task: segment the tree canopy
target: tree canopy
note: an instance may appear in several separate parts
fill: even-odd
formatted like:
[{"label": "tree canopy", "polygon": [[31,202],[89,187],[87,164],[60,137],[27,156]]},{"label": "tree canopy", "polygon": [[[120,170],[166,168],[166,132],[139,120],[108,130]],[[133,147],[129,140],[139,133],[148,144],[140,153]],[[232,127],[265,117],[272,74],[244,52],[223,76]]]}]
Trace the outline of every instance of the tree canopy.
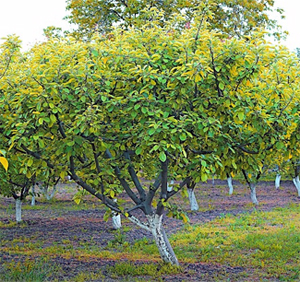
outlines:
[{"label": "tree canopy", "polygon": [[[148,20],[141,11],[147,7],[151,8],[153,7],[164,11],[164,15],[161,19],[159,24],[163,25],[171,18],[174,13],[183,15],[185,19],[184,25],[189,26],[194,19],[195,11],[199,10],[213,15],[205,19],[209,24],[208,29],[223,33],[225,37],[231,36],[238,37],[245,35],[249,35],[259,27],[265,29],[270,29],[277,38],[280,37],[280,29],[276,21],[269,16],[271,11],[275,10],[273,0],[253,0],[249,1],[241,0],[234,1],[228,0],[218,0],[214,1],[206,0],[194,0],[190,1],[182,0],[173,1],[167,0],[150,1],[140,0],[111,0],[107,1],[99,0],[67,0],[67,10],[71,13],[66,18],[69,22],[78,26],[78,27],[72,34],[79,38],[91,38],[95,31],[99,31],[102,33],[108,33],[114,25],[120,25],[125,28],[136,27],[142,26]],[[276,9],[279,14],[283,13],[283,9]]]}]

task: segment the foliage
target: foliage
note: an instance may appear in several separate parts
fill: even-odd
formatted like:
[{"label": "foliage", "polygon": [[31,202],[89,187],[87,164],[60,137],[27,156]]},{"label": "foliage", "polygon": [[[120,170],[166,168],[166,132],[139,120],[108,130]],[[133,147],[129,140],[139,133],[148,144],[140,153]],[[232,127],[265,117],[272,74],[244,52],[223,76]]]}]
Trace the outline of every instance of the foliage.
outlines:
[{"label": "foliage", "polygon": [[[67,0],[67,9],[71,14],[65,18],[71,23],[76,24],[79,28],[72,34],[80,38],[91,38],[95,32],[106,33],[112,30],[112,26],[119,25],[127,29],[133,27],[140,27],[146,23],[144,22],[152,18],[145,18],[141,11],[147,7],[152,8],[156,8],[164,11],[164,15],[160,18],[160,25],[164,25],[172,16],[175,13],[180,14],[184,14],[185,21],[183,26],[189,27],[190,23],[194,21],[194,11],[199,8],[214,15],[206,19],[211,30],[223,33],[225,37],[249,35],[255,30],[257,26],[270,29],[275,28],[274,34],[280,38],[276,21],[269,17],[270,11],[274,10],[274,1],[269,0],[259,1],[250,1],[240,0],[236,1],[220,0],[213,1],[207,0],[196,0],[190,1],[182,0],[172,1],[168,0],[152,1],[139,0],[129,1],[117,0],[119,1],[87,0]],[[283,13],[283,9],[276,9],[279,14]]]}]

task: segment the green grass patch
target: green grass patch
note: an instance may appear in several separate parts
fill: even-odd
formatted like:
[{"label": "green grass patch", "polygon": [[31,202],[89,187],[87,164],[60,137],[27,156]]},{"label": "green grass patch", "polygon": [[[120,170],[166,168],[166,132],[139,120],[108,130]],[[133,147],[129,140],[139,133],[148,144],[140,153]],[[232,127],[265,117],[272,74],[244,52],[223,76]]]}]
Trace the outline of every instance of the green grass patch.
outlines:
[{"label": "green grass patch", "polygon": [[265,212],[257,211],[250,214],[245,214],[237,216],[226,215],[204,225],[187,227],[185,231],[173,235],[170,240],[180,261],[215,263],[227,265],[233,267],[242,267],[249,268],[264,278],[273,278],[275,277],[284,281],[293,281],[300,278],[300,223],[299,219],[300,213],[300,205],[293,205],[288,208],[278,208],[271,212]]},{"label": "green grass patch", "polygon": [[109,267],[106,269],[108,273],[112,278],[125,277],[130,277],[149,276],[154,278],[158,278],[164,275],[172,274],[172,275],[181,273],[183,270],[181,267],[173,266],[169,264],[163,264],[147,263],[138,265],[134,263],[130,262],[119,262],[121,263],[117,263],[113,266]]},{"label": "green grass patch", "polygon": [[23,261],[13,261],[3,264],[2,267],[3,271],[0,272],[0,280],[10,282],[8,281],[14,282],[12,281],[21,282],[37,282],[48,281],[49,278],[53,276],[53,273],[61,269],[55,264],[49,262],[47,258],[31,259],[27,258]]}]

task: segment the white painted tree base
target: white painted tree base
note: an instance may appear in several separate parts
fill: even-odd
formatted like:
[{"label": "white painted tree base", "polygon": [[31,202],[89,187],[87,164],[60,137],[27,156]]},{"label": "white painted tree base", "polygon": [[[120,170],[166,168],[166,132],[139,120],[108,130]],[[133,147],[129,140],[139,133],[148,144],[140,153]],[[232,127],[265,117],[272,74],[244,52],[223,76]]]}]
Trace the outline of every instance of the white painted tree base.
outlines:
[{"label": "white painted tree base", "polygon": [[173,190],[173,186],[175,181],[173,180],[171,180],[170,183],[167,183],[167,192],[171,192]]},{"label": "white painted tree base", "polygon": [[54,196],[57,189],[56,190],[56,186],[55,185],[52,189],[51,193],[50,194],[47,187],[42,187],[41,189],[43,194],[49,202]]},{"label": "white painted tree base", "polygon": [[300,183],[299,176],[295,177],[297,178],[293,178],[293,182],[296,188],[298,193],[298,197],[300,197]]},{"label": "white painted tree base", "polygon": [[164,230],[162,226],[162,215],[160,216],[156,214],[152,215],[146,215],[149,227],[150,230],[154,238],[159,251],[161,257],[163,261],[167,263],[171,263],[173,265],[179,265],[179,263],[175,254],[171,246]]},{"label": "white painted tree base", "polygon": [[251,197],[252,203],[256,205],[260,204],[259,203],[256,196],[256,184],[252,183],[250,183]]},{"label": "white painted tree base", "polygon": [[275,180],[275,188],[278,189],[280,188],[280,183],[281,175],[279,174],[277,174]]},{"label": "white painted tree base", "polygon": [[15,201],[16,213],[16,222],[21,222],[22,220],[22,201],[20,199],[16,199]]},{"label": "white painted tree base", "polygon": [[117,215],[112,216],[112,223],[113,229],[117,230],[121,228],[121,218],[120,214],[115,214]]},{"label": "white painted tree base", "polygon": [[232,195],[233,194],[233,190],[232,177],[228,177],[227,180],[228,185],[229,189],[229,195]]},{"label": "white painted tree base", "polygon": [[35,188],[36,187],[32,186],[32,195],[31,202],[31,206],[35,206]]},{"label": "white painted tree base", "polygon": [[197,211],[199,210],[199,206],[197,202],[197,200],[195,196],[194,189],[187,189],[190,205],[190,206],[191,211]]}]

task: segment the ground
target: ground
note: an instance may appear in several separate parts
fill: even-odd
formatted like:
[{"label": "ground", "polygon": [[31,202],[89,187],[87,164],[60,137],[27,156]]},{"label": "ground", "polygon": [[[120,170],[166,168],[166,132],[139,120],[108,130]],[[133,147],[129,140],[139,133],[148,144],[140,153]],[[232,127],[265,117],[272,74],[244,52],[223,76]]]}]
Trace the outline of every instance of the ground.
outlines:
[{"label": "ground", "polygon": [[[59,185],[59,189],[51,203],[39,197],[35,207],[30,207],[30,196],[27,202],[23,204],[23,223],[18,225],[14,224],[14,199],[0,198],[0,278],[4,279],[9,276],[3,273],[10,271],[10,279],[18,282],[19,277],[15,269],[19,267],[21,272],[32,267],[32,260],[37,265],[49,266],[49,273],[36,279],[52,281],[189,281],[261,281],[261,278],[251,274],[254,269],[243,266],[231,266],[227,264],[201,262],[201,256],[198,261],[179,258],[181,270],[168,271],[161,262],[150,233],[137,227],[126,219],[122,219],[123,228],[119,231],[112,230],[111,222],[102,220],[106,209],[98,201],[89,196],[85,197],[85,201],[78,206],[71,200],[76,190],[73,184],[68,183]],[[190,221],[187,225],[180,220],[164,217],[164,226],[172,244],[172,236],[195,225],[207,223],[231,213],[234,216],[255,211],[270,211],[275,208],[289,206],[300,202],[292,181],[282,181],[281,188],[276,190],[273,182],[261,182],[257,188],[257,197],[260,203],[255,207],[251,204],[248,187],[234,180],[233,184],[235,189],[233,195],[229,196],[226,181],[216,180],[213,184],[211,180],[206,183],[198,184],[196,195],[200,208],[198,212],[189,212],[188,200],[178,196],[175,203],[181,203],[188,214]],[[161,276],[150,275],[153,268],[161,272]],[[268,281],[280,281],[274,277]],[[143,251],[146,246],[151,253]],[[129,271],[131,267],[134,274]]]}]

